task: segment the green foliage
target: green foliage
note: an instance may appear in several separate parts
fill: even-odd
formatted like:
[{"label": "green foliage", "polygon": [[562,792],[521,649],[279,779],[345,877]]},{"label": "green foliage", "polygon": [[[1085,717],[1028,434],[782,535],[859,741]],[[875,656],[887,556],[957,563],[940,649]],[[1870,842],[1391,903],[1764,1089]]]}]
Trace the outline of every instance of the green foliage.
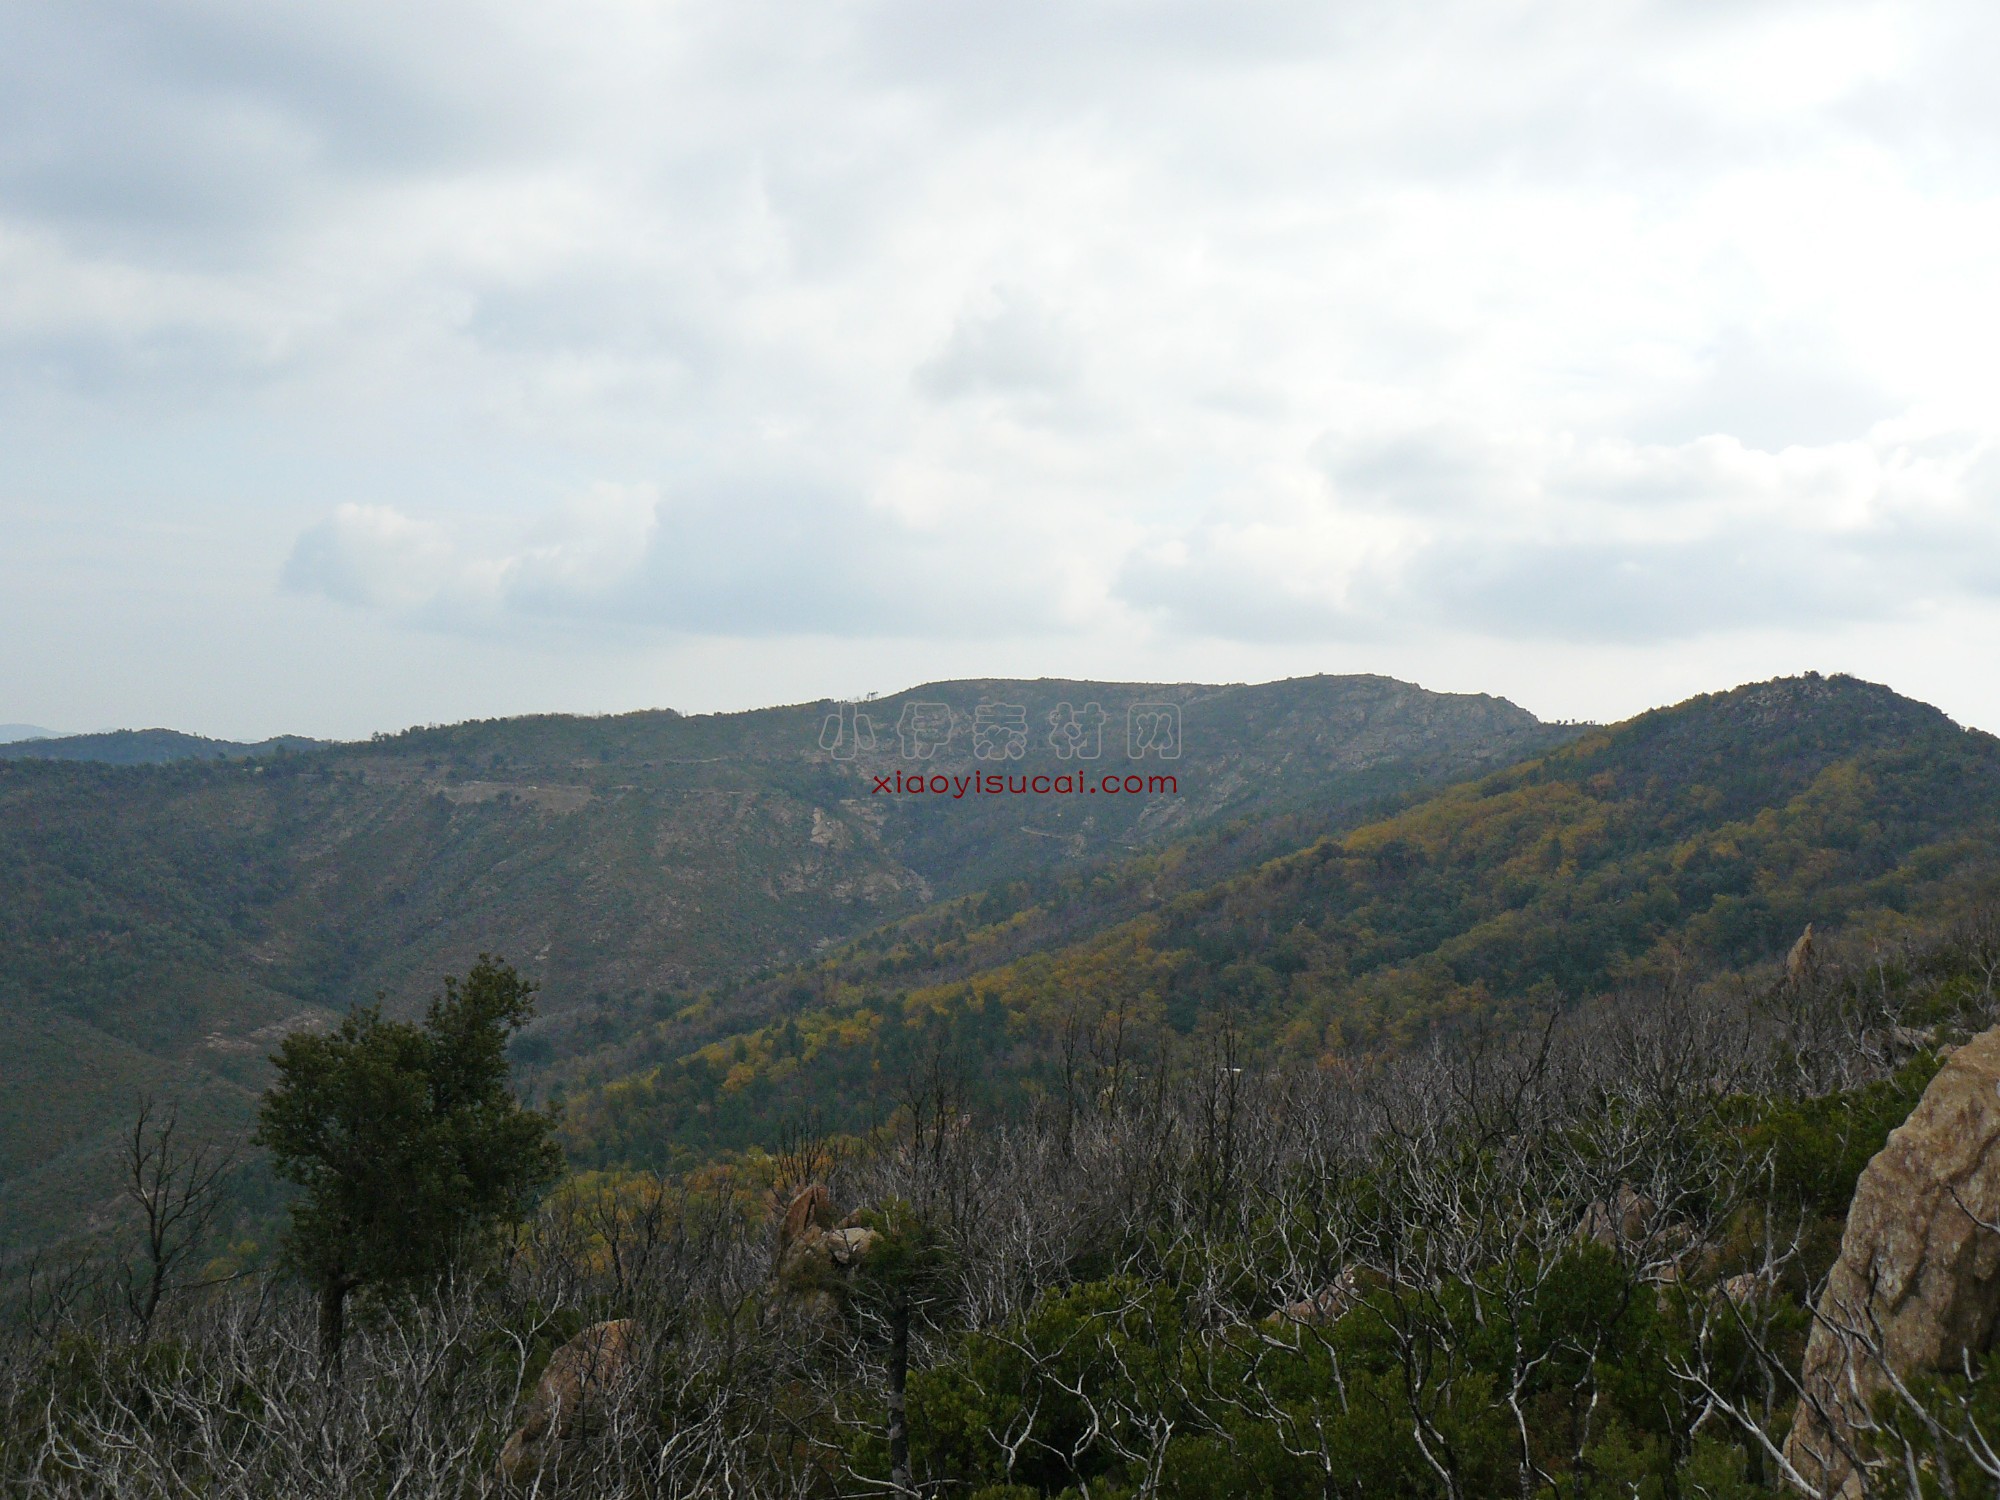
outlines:
[{"label": "green foliage", "polygon": [[[939,1222],[888,1196],[856,1215],[879,1239],[848,1265],[814,1260],[746,1299],[742,1269],[764,1263],[769,1224],[738,1208],[770,1187],[770,1162],[692,1174],[682,1187],[719,1207],[716,1239],[683,1216],[606,1276],[616,1193],[646,1185],[613,1177],[553,1198],[508,1291],[471,1279],[456,1291],[490,1326],[433,1365],[463,1389],[514,1362],[529,1381],[567,1337],[605,1316],[635,1316],[659,1346],[621,1437],[646,1480],[577,1493],[645,1493],[665,1455],[730,1421],[755,1434],[737,1451],[746,1493],[893,1493],[899,1390],[908,1401],[903,1443],[916,1492],[1013,1500],[1156,1496],[1171,1500],[1309,1496],[1401,1500],[1524,1494],[1532,1500],[1773,1500],[1784,1492],[1749,1424],[1782,1441],[1811,1313],[1791,1240],[1750,1253],[1762,1227],[1837,1228],[1855,1174],[1936,1072],[1929,1052],[1875,1081],[1813,1099],[1780,1093],[1833,1062],[1869,1068],[1836,1039],[1806,1055],[1769,1008],[1817,1002],[1844,1018],[1854,976],[1836,972],[1808,996],[1773,991],[1753,1047],[1716,1034],[1673,1092],[1625,1086],[1630,1055],[1603,1053],[1599,1015],[1558,1036],[1536,1108],[1495,1112],[1489,1081],[1451,1071],[1398,1075],[1427,1125],[1314,1161],[1293,1151],[1340,1114],[1304,1113],[1296,1078],[1245,1084],[1260,1127],[1253,1166],[1219,1185],[1203,1130],[1210,1093],[1146,1090],[1130,1112],[1096,1116],[1097,1153],[1072,1161],[1051,1121],[952,1119],[948,1153],[912,1156],[910,1122],[880,1165],[926,1164],[909,1191],[993,1181],[996,1192],[923,1196]],[[298,1041],[297,1054],[367,1053],[364,1094],[392,1111],[427,1040],[452,1056],[425,1076],[426,1097],[466,1100],[504,1081],[506,1031],[525,1016],[524,986],[497,971],[442,996],[424,1029],[358,1015],[340,1035]],[[165,1442],[196,1412],[255,1446],[261,1395],[157,1403],[149,1391],[186,1384],[184,1346],[164,1339],[153,1349],[79,1355],[16,1407],[28,1425],[114,1408]],[[1936,1421],[2000,1425],[2000,1363],[1977,1362],[1969,1375],[1922,1375],[1911,1382],[1929,1412],[1879,1402],[1886,1443],[1900,1435],[1918,1448],[1921,1493],[1986,1493],[1962,1448],[1937,1441]],[[1596,1203],[1604,1143],[1627,1143],[1669,1216],[1651,1247],[1579,1234],[1579,1197]],[[1886,1004],[1957,985],[1991,956],[1991,926],[1963,929],[1871,976]],[[1268,1309],[1301,1280],[1343,1289],[1303,1321]],[[1717,1100],[1708,1081],[1739,1059],[1759,1092]],[[988,1244],[1020,1245],[1025,1230],[1040,1250],[1032,1268],[984,1260]],[[404,1303],[396,1340],[363,1340],[349,1367],[403,1339],[425,1314]],[[1729,1290],[1743,1267],[1774,1273]],[[1039,1149],[1000,1148],[1019,1130]],[[649,1291],[638,1261],[658,1256]],[[1886,1021],[1868,1039],[1894,1044]],[[1103,1161],[1146,1163],[1104,1174]]]},{"label": "green foliage", "polygon": [[[1726,1149],[1742,1161],[1761,1165],[1757,1195],[1736,1217],[1725,1252],[1731,1264],[1753,1262],[1767,1233],[1798,1237],[1798,1254],[1785,1274],[1791,1290],[1800,1297],[1824,1275],[1837,1256],[1846,1213],[1862,1170],[1907,1116],[1942,1064],[1935,1052],[1925,1051],[1909,1059],[1893,1075],[1850,1089],[1817,1096],[1760,1096],[1731,1100],[1722,1111],[1721,1125],[1734,1139]],[[1771,1334],[1777,1343],[1802,1353],[1807,1328],[1804,1317],[1781,1317]]]},{"label": "green foliage", "polygon": [[405,1285],[437,1277],[454,1266],[478,1263],[498,1225],[519,1219],[563,1171],[549,1116],[521,1108],[508,1089],[507,1040],[531,1015],[534,987],[504,963],[481,956],[461,984],[449,977],[421,1026],[384,1020],[378,1006],[356,1009],[330,1034],[288,1037],[274,1060],[278,1078],[263,1100],[256,1140],[270,1149],[278,1174],[302,1188],[282,1245],[288,1264],[323,1288]]},{"label": "green foliage", "polygon": [[[1025,1484],[1045,1494],[1101,1478],[1117,1465],[1111,1434],[1093,1437],[1094,1422],[1085,1396],[1145,1404],[1167,1413],[1181,1404],[1160,1381],[1161,1363],[1182,1340],[1182,1323],[1172,1290],[1127,1279],[1113,1279],[1045,1293],[1019,1327],[1002,1332],[965,1334],[953,1362],[911,1375],[910,1390],[914,1455],[919,1472],[956,1475],[975,1483]],[[993,1435],[1019,1433],[1026,1426],[1010,1473]]]},{"label": "green foliage", "polygon": [[949,1246],[935,1225],[902,1200],[893,1200],[862,1211],[857,1217],[858,1226],[872,1231],[878,1236],[849,1279],[857,1298],[885,1307],[901,1304],[920,1313],[944,1294],[951,1263]]},{"label": "green foliage", "polygon": [[[1994,820],[1991,746],[1872,689],[1808,681],[1659,714],[1233,877],[1194,882],[1123,924],[1101,923],[1129,888],[1023,879],[737,993],[653,993],[646,1033],[666,1049],[641,1075],[589,1092],[580,1149],[618,1157],[755,1137],[775,1111],[880,1097],[920,1062],[954,1057],[973,1082],[948,1137],[971,1194],[907,1192],[966,1216],[943,1228],[891,1198],[859,1216],[880,1237],[858,1261],[803,1270],[760,1299],[764,1243],[655,1224],[638,1251],[601,1197],[556,1204],[514,1274],[548,1276],[535,1296],[469,1278],[458,1292],[515,1323],[485,1335],[531,1379],[566,1335],[603,1316],[640,1315],[665,1347],[639,1398],[653,1405],[631,1434],[646,1465],[730,1421],[755,1427],[773,1491],[880,1492],[899,1463],[895,1396],[908,1396],[907,1452],[923,1493],[1043,1498],[1526,1495],[1532,1500],[1741,1500],[1780,1493],[1747,1422],[1781,1438],[1810,1318],[1806,1298],[1834,1243],[1857,1175],[1937,1071],[1933,1051],[1852,1090],[1797,1098],[1920,1042],[1900,1025],[1989,1023],[1997,970],[1991,931],[1791,984],[1743,985],[1746,1046],[1718,1025],[1682,1060],[1671,1020],[1628,995],[1575,1015],[1577,1052],[1521,1114],[1443,1066],[1398,1095],[1438,1131],[1401,1157],[1335,1106],[1406,1077],[1362,1054],[1417,1027],[1640,977],[1672,951],[1709,970],[1780,953],[1802,919],[1886,923],[1913,898],[1948,905],[1987,856],[1964,841]],[[283,1046],[261,1134],[301,1193],[285,1254],[323,1286],[415,1284],[477,1259],[554,1170],[548,1124],[507,1094],[508,1046],[528,1017],[529,986],[484,960],[415,1026],[371,1008]],[[123,1411],[176,1373],[165,1342],[157,1352],[77,1364],[76,1401]],[[1647,1247],[1580,1236],[1578,1214],[1614,1180],[1658,1197],[1663,1230]],[[1917,1389],[2000,1425],[2000,1377],[1984,1364]],[[702,1190],[733,1202],[770,1186],[770,1162],[747,1151],[738,1169],[713,1165]],[[1305,1323],[1266,1313],[1304,1285],[1346,1289]],[[1979,1477],[1947,1453],[1923,1482],[1983,1494]],[[1077,940],[1023,953],[1073,899]],[[1888,1430],[1930,1441],[1921,1416],[1885,1402]],[[986,1104],[1033,1103],[985,1142]],[[1305,1151],[1288,1109],[1325,1106]],[[858,1152],[912,1127],[906,1118],[855,1137]],[[1720,1077],[1755,1078],[1755,1095],[1717,1100]],[[771,1007],[755,1030],[728,1023],[734,1005]],[[1286,1058],[1331,1061],[1326,1075],[1264,1066]],[[1440,1056],[1471,1031],[1435,1026]]]},{"label": "green foliage", "polygon": [[1811,1215],[1844,1215],[1861,1171],[1908,1115],[1943,1063],[1935,1053],[1926,1051],[1910,1059],[1894,1075],[1853,1089],[1810,1098],[1746,1101],[1743,1110],[1751,1119],[1742,1132],[1743,1146],[1753,1160],[1768,1155],[1771,1166],[1769,1202],[1776,1211],[1802,1211]]},{"label": "green foliage", "polygon": [[[1511,1269],[1495,1267],[1489,1284],[1449,1283],[1427,1293],[1380,1288],[1330,1326],[1204,1334],[1190,1327],[1179,1287],[1116,1277],[1049,1292],[1013,1328],[964,1334],[947,1361],[911,1379],[920,1472],[962,1483],[1023,1486],[1037,1495],[1136,1483],[1159,1432],[1172,1434],[1158,1460],[1159,1492],[1183,1500],[1314,1494],[1361,1497],[1430,1496],[1438,1492],[1431,1455],[1451,1468],[1466,1494],[1517,1493],[1523,1468],[1558,1477],[1564,1496],[1667,1495],[1690,1412],[1667,1369],[1674,1335],[1656,1309],[1656,1296],[1600,1247],[1582,1246],[1553,1267],[1523,1305],[1504,1296]],[[1527,1452],[1506,1394],[1512,1391],[1530,1421]],[[1728,1466],[1704,1451],[1699,1461],[1710,1470]]]},{"label": "green foliage", "polygon": [[1695,1439],[1691,1452],[1679,1475],[1678,1493],[1690,1500],[1751,1500],[1773,1492],[1752,1482],[1748,1473],[1748,1454],[1742,1448],[1714,1437],[1702,1436]]},{"label": "green foliage", "polygon": [[[1970,1373],[1921,1373],[1909,1379],[1908,1390],[1916,1405],[1893,1392],[1885,1392],[1875,1401],[1875,1414],[1887,1431],[1877,1435],[1874,1445],[1877,1454],[1895,1455],[1907,1449],[1917,1454],[1923,1499],[1991,1493],[1994,1482],[1990,1473],[1974,1462],[1964,1443],[1938,1443],[1935,1412],[1952,1413],[1951,1430],[1959,1434],[1974,1432],[1990,1435],[2000,1430],[2000,1362],[1989,1355],[1973,1363]],[[1991,1452],[1986,1443],[1975,1440],[1978,1448]]]}]

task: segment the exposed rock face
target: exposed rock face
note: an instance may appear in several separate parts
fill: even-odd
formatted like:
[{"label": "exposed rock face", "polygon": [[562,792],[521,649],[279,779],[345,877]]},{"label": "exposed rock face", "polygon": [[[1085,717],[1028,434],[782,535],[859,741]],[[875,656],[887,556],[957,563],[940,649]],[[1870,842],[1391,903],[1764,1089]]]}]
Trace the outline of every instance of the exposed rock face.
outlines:
[{"label": "exposed rock face", "polygon": [[776,1276],[781,1282],[796,1277],[812,1266],[848,1268],[866,1256],[880,1238],[876,1231],[856,1225],[854,1215],[838,1226],[832,1199],[826,1187],[814,1183],[802,1190],[792,1199],[780,1227]]},{"label": "exposed rock face", "polygon": [[1813,924],[1809,922],[1788,953],[1785,964],[1785,975],[1788,983],[1795,986],[1805,983],[1811,978],[1817,966],[1817,955],[1813,931]]},{"label": "exposed rock face", "polygon": [[516,1484],[528,1482],[557,1453],[562,1442],[579,1442],[589,1436],[593,1418],[601,1412],[607,1393],[633,1370],[636,1330],[631,1319],[602,1322],[582,1331],[553,1354],[533,1394],[523,1409],[521,1425],[507,1441],[497,1466],[502,1480]]},{"label": "exposed rock face", "polygon": [[1862,1492],[1848,1452],[1857,1421],[1885,1382],[1885,1368],[1901,1374],[1956,1365],[1965,1353],[1986,1351],[2000,1321],[2000,1235],[1980,1225],[2000,1223],[2000,1027],[1955,1051],[1910,1115],[1862,1173],[1805,1356],[1802,1381],[1806,1393],[1785,1448],[1788,1459],[1820,1494],[1854,1496]]},{"label": "exposed rock face", "polygon": [[815,1183],[808,1185],[796,1194],[787,1207],[779,1232],[779,1260],[783,1261],[796,1244],[816,1234],[832,1228],[837,1220],[830,1192],[823,1185]]},{"label": "exposed rock face", "polygon": [[831,1331],[841,1322],[843,1273],[852,1271],[868,1256],[880,1239],[878,1232],[858,1223],[859,1213],[838,1221],[832,1197],[826,1187],[813,1183],[795,1195],[781,1220],[769,1302],[765,1305],[764,1318],[797,1317],[809,1326]]},{"label": "exposed rock face", "polygon": [[781,1251],[777,1275],[780,1282],[795,1281],[815,1269],[851,1267],[867,1256],[880,1237],[872,1228],[849,1226],[827,1230],[812,1225]]}]

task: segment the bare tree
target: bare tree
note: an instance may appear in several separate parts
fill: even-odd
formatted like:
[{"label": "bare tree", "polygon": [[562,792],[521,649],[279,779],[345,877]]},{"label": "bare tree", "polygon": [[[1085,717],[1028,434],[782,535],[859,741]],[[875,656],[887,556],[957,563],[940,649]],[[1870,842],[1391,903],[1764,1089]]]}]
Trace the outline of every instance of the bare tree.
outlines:
[{"label": "bare tree", "polygon": [[188,1282],[183,1273],[188,1261],[198,1251],[222,1204],[226,1179],[236,1163],[234,1150],[208,1139],[190,1139],[181,1124],[178,1104],[170,1102],[162,1111],[150,1095],[141,1095],[124,1148],[124,1197],[137,1207],[141,1240],[138,1263],[124,1278],[124,1301],[142,1340],[148,1337],[163,1303],[174,1293],[211,1282]]}]

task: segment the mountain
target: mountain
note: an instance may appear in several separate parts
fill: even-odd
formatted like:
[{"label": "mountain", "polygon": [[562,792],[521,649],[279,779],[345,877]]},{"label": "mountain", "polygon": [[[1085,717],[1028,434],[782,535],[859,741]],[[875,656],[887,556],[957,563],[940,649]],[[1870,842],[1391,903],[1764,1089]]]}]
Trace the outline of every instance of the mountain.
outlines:
[{"label": "mountain", "polygon": [[568,1103],[572,1147],[588,1161],[651,1161],[678,1148],[748,1144],[803,1111],[850,1122],[883,1105],[910,1069],[945,1054],[989,1095],[1030,1092],[1075,1062],[1169,1046],[1225,1015],[1257,1055],[1325,1060],[1400,1043],[1456,1016],[1488,1015],[1655,981],[1676,972],[1749,972],[1781,955],[1806,925],[1860,935],[1939,919],[2000,887],[2000,742],[1876,684],[1812,676],[1751,685],[1655,711],[1234,874],[1146,891],[1144,910],[1130,916],[1129,883],[1057,892],[1056,906],[1108,904],[1120,921],[1071,912],[1062,919],[1086,937],[1024,950],[1008,931],[1050,919],[1045,906],[988,913],[978,901],[870,936],[743,992],[706,997],[604,1055]]},{"label": "mountain", "polygon": [[113,765],[150,765],[192,760],[244,759],[317,748],[320,742],[296,736],[282,736],[255,743],[230,742],[156,728],[144,730],[120,730],[94,734],[58,736],[35,730],[0,745],[0,759],[39,759],[94,762]]},{"label": "mountain", "polygon": [[22,724],[0,724],[0,745],[6,745],[21,741],[54,738],[59,737],[59,732],[32,725]]},{"label": "mountain", "polygon": [[937,902],[990,891],[1024,900],[1052,876],[1116,885],[1119,861],[1184,845],[1207,879],[1248,865],[1428,791],[1575,737],[1496,697],[1438,694],[1380,677],[1317,678],[1251,686],[978,681],[933,684],[884,700],[693,716],[663,711],[599,718],[548,716],[424,728],[359,744],[132,764],[40,758],[0,759],[0,1052],[17,1061],[0,1075],[0,1222],[46,1223],[103,1195],[93,1168],[140,1087],[190,1098],[212,1122],[244,1120],[277,1039],[381,993],[393,1013],[415,1012],[443,977],[491,950],[543,981],[543,1016],[525,1051],[549,1064],[645,1030],[707,989],[732,986]]}]

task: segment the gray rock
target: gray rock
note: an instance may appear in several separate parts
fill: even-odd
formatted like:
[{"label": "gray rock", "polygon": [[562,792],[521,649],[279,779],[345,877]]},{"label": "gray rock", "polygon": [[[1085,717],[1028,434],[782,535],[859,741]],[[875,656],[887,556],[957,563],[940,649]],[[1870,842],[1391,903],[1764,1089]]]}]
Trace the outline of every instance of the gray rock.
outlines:
[{"label": "gray rock", "polygon": [[1956,1367],[1966,1353],[1982,1353],[1991,1345],[2000,1313],[2000,1234],[1981,1226],[2000,1223],[2000,1027],[1955,1050],[1913,1111],[1863,1171],[1848,1216],[1841,1249],[1820,1302],[1803,1363],[1803,1398],[1785,1449],[1788,1459],[1817,1493],[1850,1497],[1862,1493],[1852,1460],[1869,1401],[1887,1384],[1887,1375]]},{"label": "gray rock", "polygon": [[504,1445],[498,1467],[502,1481],[514,1484],[528,1483],[559,1450],[560,1443],[583,1440],[612,1387],[631,1374],[635,1325],[628,1319],[603,1322],[586,1329],[555,1351],[522,1413],[521,1424]]}]

